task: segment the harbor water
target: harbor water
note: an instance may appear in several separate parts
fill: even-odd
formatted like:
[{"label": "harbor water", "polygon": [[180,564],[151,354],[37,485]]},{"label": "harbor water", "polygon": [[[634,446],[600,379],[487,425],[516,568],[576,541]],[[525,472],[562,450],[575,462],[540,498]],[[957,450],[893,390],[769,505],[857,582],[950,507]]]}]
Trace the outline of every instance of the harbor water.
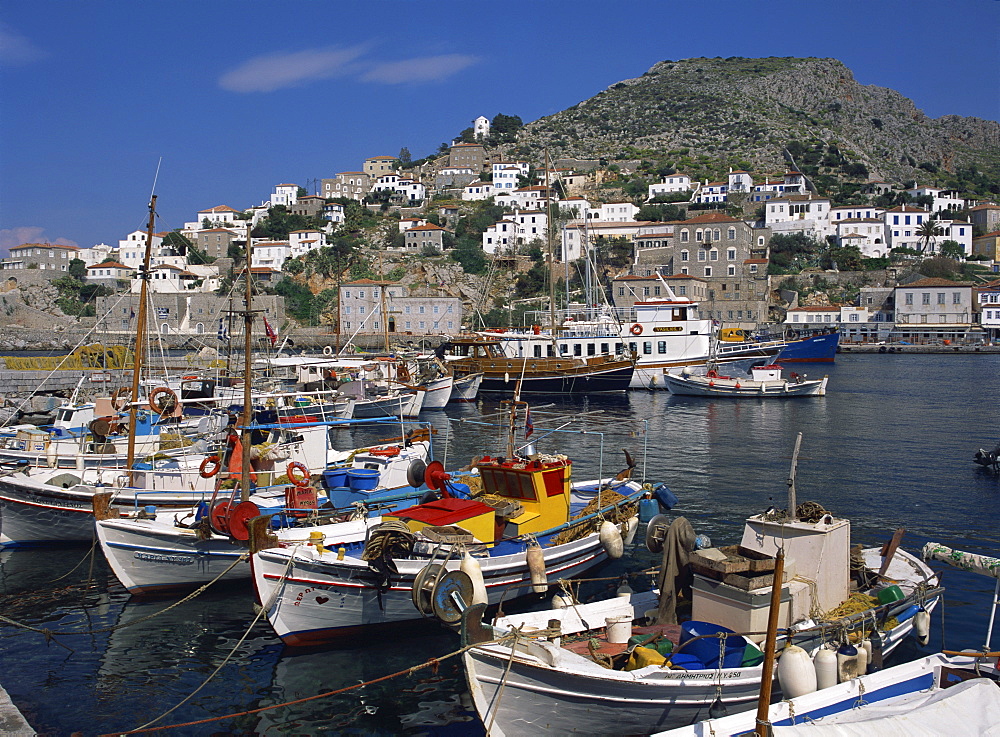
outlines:
[{"label": "harbor water", "polygon": [[[162,734],[255,734],[474,735],[483,733],[468,699],[459,657],[442,660],[437,666],[333,696],[312,697],[391,674],[457,650],[458,636],[433,624],[309,651],[286,649],[256,613],[249,583],[214,587],[192,599],[130,600],[100,557],[82,546],[41,550],[0,551],[0,614],[31,629],[0,623],[0,682],[36,731],[54,735],[119,733],[146,725],[181,725]],[[835,365],[797,366],[812,378],[830,374],[827,397],[783,400],[710,400],[639,391],[618,397],[556,399],[532,409],[538,450],[567,453],[574,461],[574,478],[585,479],[622,470],[626,448],[647,480],[666,482],[681,501],[671,515],[684,515],[717,545],[737,542],[745,517],[771,506],[784,507],[791,454],[797,432],[803,433],[796,483],[799,501],[813,500],[851,521],[853,541],[872,546],[886,542],[898,526],[907,528],[902,546],[916,552],[927,541],[1000,557],[1000,479],[972,463],[974,452],[1000,442],[1000,356],[841,355]],[[897,662],[946,647],[956,649],[983,645],[993,581],[935,564],[944,574],[945,602],[934,614],[929,645],[923,648],[910,640],[892,658]],[[476,455],[503,453],[495,430],[477,421],[498,409],[495,400],[422,415],[436,428],[435,451],[449,468],[464,465]],[[641,545],[642,531],[626,557],[593,572],[594,577],[641,570],[655,561]],[[337,430],[334,437],[343,448],[371,440],[359,430]],[[615,583],[594,583],[585,591],[589,597],[611,592]],[[547,433],[555,426],[588,434]]]}]

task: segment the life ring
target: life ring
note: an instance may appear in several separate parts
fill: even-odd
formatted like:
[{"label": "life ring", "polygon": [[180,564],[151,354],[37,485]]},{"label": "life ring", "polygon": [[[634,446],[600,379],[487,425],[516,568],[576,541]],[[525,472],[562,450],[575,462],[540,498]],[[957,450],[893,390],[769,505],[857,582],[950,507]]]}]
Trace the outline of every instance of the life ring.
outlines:
[{"label": "life ring", "polygon": [[323,355],[328,356],[332,356],[333,354],[333,350],[331,346],[328,345],[323,348]]},{"label": "life ring", "polygon": [[706,375],[707,377],[712,378],[719,378],[719,373],[715,370],[709,370]]},{"label": "life ring", "polygon": [[221,458],[217,455],[212,455],[204,458],[199,467],[199,473],[201,477],[206,479],[215,476],[219,471],[221,467]]},{"label": "life ring", "polygon": [[120,387],[111,394],[111,403],[114,410],[121,411],[126,407],[131,399],[132,391],[129,387]]},{"label": "life ring", "polygon": [[294,461],[289,463],[286,469],[286,473],[289,479],[295,486],[302,487],[308,486],[311,477],[308,469],[303,463]]},{"label": "life ring", "polygon": [[371,455],[390,458],[399,455],[400,450],[398,446],[390,446],[392,447],[380,448],[373,448],[369,451]]},{"label": "life ring", "polygon": [[637,323],[631,326],[630,331],[632,335],[638,336],[643,333],[643,326]]},{"label": "life ring", "polygon": [[[167,387],[159,387],[151,391],[149,398],[149,407],[155,412],[161,415],[168,411],[172,411],[177,402],[177,395],[173,390]],[[161,397],[165,398],[162,403],[158,402]]]}]

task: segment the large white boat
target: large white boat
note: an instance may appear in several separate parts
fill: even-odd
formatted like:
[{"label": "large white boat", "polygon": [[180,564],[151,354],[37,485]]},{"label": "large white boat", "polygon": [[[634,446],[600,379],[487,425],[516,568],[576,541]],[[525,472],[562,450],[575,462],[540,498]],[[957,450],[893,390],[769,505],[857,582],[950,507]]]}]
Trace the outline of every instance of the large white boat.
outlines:
[{"label": "large white boat", "polygon": [[[632,308],[604,308],[594,319],[584,320],[565,319],[558,331],[544,330],[538,327],[525,331],[488,331],[488,335],[499,339],[506,356],[520,358],[554,357],[583,358],[604,355],[635,354],[638,358],[629,388],[665,389],[664,375],[688,367],[700,367],[711,361],[721,364],[773,359],[785,350],[795,346],[798,360],[804,360],[813,341],[825,352],[829,352],[832,336],[822,336],[822,342],[809,338],[797,341],[777,340],[719,340],[712,320],[698,317],[699,304],[687,297],[679,297],[663,282],[667,298],[637,302]],[[835,335],[831,346],[836,349]]]},{"label": "large white boat", "polygon": [[817,380],[809,380],[800,375],[793,373],[789,379],[782,378],[782,368],[776,364],[752,368],[749,376],[742,377],[723,375],[713,368],[704,375],[695,375],[688,366],[677,373],[664,373],[663,380],[667,388],[672,394],[690,396],[726,398],[780,398],[825,396],[828,377]]}]

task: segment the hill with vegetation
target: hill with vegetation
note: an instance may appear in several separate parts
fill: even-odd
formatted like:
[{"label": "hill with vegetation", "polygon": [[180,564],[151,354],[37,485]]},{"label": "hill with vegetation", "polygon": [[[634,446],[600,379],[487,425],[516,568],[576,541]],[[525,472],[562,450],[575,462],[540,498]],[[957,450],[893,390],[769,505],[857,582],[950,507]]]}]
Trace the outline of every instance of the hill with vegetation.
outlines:
[{"label": "hill with vegetation", "polygon": [[858,83],[847,66],[834,59],[733,57],[659,62],[640,77],[623,81],[568,109],[525,125],[507,151],[508,155],[539,161],[545,148],[552,157],[615,161],[638,160],[647,173],[684,172],[696,179],[717,179],[731,167],[759,174],[780,174],[789,166],[788,152],[799,169],[831,188],[842,180],[904,182],[913,180],[986,196],[1000,192],[1000,124],[994,121],[951,115],[930,119],[911,100],[891,89]]}]

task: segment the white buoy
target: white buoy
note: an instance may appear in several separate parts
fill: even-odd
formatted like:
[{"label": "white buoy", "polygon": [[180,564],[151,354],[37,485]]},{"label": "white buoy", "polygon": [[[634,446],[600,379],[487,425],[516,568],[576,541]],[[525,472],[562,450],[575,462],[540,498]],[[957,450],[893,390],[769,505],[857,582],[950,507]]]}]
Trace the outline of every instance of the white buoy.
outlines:
[{"label": "white buoy", "polygon": [[863,675],[868,672],[868,666],[871,661],[871,645],[870,640],[865,639],[857,645],[859,661],[859,673]]},{"label": "white buoy", "polygon": [[626,523],[626,527],[624,535],[624,542],[625,546],[631,546],[634,540],[638,528],[639,522],[638,516],[633,516],[628,519]]},{"label": "white buoy", "polygon": [[813,663],[806,651],[798,646],[790,645],[783,650],[778,660],[777,667],[777,675],[784,699],[793,698],[817,691],[817,673]]},{"label": "white buoy", "polygon": [[924,646],[928,644],[929,640],[930,614],[922,606],[913,617],[913,628],[920,645]]},{"label": "white buoy", "polygon": [[483,575],[480,563],[468,552],[465,552],[460,566],[460,570],[470,577],[473,587],[472,600],[471,604],[488,604],[488,598]]},{"label": "white buoy", "polygon": [[624,545],[621,533],[616,525],[612,522],[606,520],[601,523],[599,534],[600,541],[609,559],[616,560],[622,557],[624,550]]},{"label": "white buoy", "polygon": [[526,560],[529,570],[532,584],[532,588],[535,593],[543,593],[547,590],[548,586],[545,568],[544,554],[541,548],[537,545],[531,545],[526,552]]},{"label": "white buoy", "polygon": [[565,592],[557,592],[552,598],[552,602],[551,603],[552,609],[564,609],[573,606],[575,602],[571,596]]},{"label": "white buoy", "polygon": [[56,468],[58,461],[54,443],[48,443],[46,446],[46,459],[47,465],[51,468]]},{"label": "white buoy", "polygon": [[823,645],[816,653],[813,659],[814,668],[816,675],[817,689],[823,689],[831,687],[837,684],[837,655],[832,651]]},{"label": "white buoy", "polygon": [[855,679],[860,675],[858,649],[848,643],[841,646],[838,650],[836,656],[838,682],[846,682]]},{"label": "white buoy", "polygon": [[627,580],[623,580],[623,581],[619,586],[616,591],[616,596],[626,598],[630,598],[634,592],[632,588],[628,584]]}]

